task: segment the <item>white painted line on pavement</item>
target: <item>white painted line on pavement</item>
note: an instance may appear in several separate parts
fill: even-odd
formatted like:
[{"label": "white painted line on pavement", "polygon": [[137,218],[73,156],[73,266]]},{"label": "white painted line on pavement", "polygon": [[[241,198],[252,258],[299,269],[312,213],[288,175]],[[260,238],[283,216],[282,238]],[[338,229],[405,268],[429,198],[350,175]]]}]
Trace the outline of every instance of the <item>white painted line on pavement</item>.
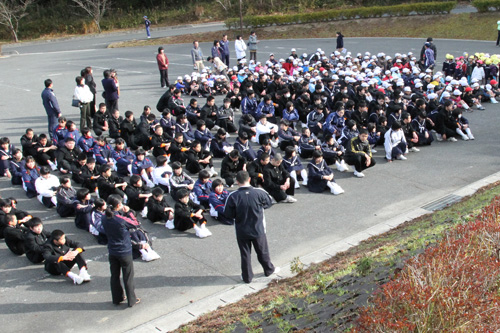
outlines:
[{"label": "white painted line on pavement", "polygon": [[152,63],[156,63],[156,61],[144,60],[133,59],[125,58],[121,58],[117,57],[116,59],[118,60],[122,60],[138,62]]},{"label": "white painted line on pavement", "polygon": [[97,49],[85,49],[83,50],[75,50],[59,51],[41,52],[30,53],[26,53],[18,54],[19,56],[38,55],[52,54],[71,53],[75,53],[86,52],[97,51]]},{"label": "white painted line on pavement", "polygon": [[0,83],[0,86],[8,87],[16,89],[21,90],[28,92],[32,91],[29,89],[17,87],[11,85],[5,84]]}]

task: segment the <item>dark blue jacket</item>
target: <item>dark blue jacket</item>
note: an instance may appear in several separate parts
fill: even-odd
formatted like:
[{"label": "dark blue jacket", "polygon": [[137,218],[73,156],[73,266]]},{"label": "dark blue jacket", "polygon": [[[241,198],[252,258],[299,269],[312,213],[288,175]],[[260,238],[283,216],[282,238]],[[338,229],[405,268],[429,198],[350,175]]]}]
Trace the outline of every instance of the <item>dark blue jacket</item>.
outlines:
[{"label": "dark blue jacket", "polygon": [[225,206],[224,215],[229,218],[235,218],[235,225],[237,238],[244,239],[255,239],[265,235],[264,216],[264,210],[272,206],[272,199],[268,193],[262,189],[251,187],[253,186],[245,186],[240,188],[236,191],[231,193],[228,198]]},{"label": "dark blue jacket", "polygon": [[57,99],[52,89],[48,88],[45,88],[42,92],[41,96],[43,104],[44,107],[48,116],[52,116],[57,117],[61,112]]},{"label": "dark blue jacket", "polygon": [[311,162],[308,165],[308,187],[309,191],[319,193],[323,192],[327,187],[327,180],[321,178],[324,176],[332,174],[333,173],[332,169],[328,166],[324,160],[323,160],[318,164]]},{"label": "dark blue jacket", "polygon": [[118,92],[118,88],[114,79],[110,78],[109,78],[101,80],[105,95],[104,96],[106,100],[114,101],[119,99]]},{"label": "dark blue jacket", "polygon": [[[88,201],[90,202],[84,203],[78,200],[73,203],[75,210],[76,214],[75,219],[75,224],[77,228],[84,230],[88,232],[89,232],[89,227],[92,222],[93,200]],[[78,210],[77,205],[81,205],[85,207],[83,207],[79,209]]]},{"label": "dark blue jacket", "polygon": [[110,219],[105,215],[103,215],[102,220],[102,225],[105,231],[105,233],[108,239],[108,251],[110,255],[121,257],[125,256],[132,255],[132,245],[130,235],[126,225],[128,223],[132,223],[129,218],[120,215],[115,211],[113,215]]}]

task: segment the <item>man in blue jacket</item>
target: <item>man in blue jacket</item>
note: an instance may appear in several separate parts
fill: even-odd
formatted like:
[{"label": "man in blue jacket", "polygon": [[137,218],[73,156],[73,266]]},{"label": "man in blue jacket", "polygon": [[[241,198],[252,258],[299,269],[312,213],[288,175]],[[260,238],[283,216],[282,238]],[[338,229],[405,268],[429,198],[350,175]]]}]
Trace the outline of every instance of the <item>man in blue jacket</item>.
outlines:
[{"label": "man in blue jacket", "polygon": [[231,193],[227,199],[224,214],[228,218],[235,218],[236,235],[241,257],[242,280],[246,283],[251,283],[253,276],[251,261],[251,250],[253,244],[259,261],[263,268],[265,276],[270,276],[275,273],[279,273],[279,267],[275,267],[271,262],[267,242],[264,209],[271,207],[272,203],[271,198],[267,192],[261,189],[255,188],[250,185],[250,177],[247,171],[239,171],[235,177],[240,187],[237,191]]},{"label": "man in blue jacket", "polygon": [[221,60],[228,66],[229,66],[230,51],[229,48],[229,42],[226,34],[224,34],[222,40],[219,41],[220,47],[222,48],[223,52]]},{"label": "man in blue jacket", "polygon": [[59,116],[61,118],[61,111],[56,97],[53,91],[53,83],[51,79],[47,79],[44,81],[45,87],[41,95],[42,101],[48,117],[48,132],[52,140],[52,133],[57,124]]}]

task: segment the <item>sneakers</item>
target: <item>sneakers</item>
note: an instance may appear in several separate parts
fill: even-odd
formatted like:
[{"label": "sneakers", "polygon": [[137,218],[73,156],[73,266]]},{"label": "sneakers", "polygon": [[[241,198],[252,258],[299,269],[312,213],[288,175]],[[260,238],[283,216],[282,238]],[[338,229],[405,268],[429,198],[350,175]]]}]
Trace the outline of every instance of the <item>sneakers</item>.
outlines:
[{"label": "sneakers", "polygon": [[219,174],[215,171],[214,167],[211,167],[209,171],[210,173],[210,177],[215,177]]},{"label": "sneakers", "polygon": [[343,161],[342,159],[341,164],[345,170],[346,171],[350,171],[349,167],[346,163],[344,159]]},{"label": "sneakers", "polygon": [[280,267],[275,267],[274,271],[270,274],[265,276],[268,277],[272,277],[274,275],[278,274],[280,271],[281,270]]},{"label": "sneakers", "polygon": [[407,160],[407,158],[403,155],[402,154],[398,156],[397,159],[400,160]]},{"label": "sneakers", "polygon": [[156,251],[155,251],[151,248],[147,249],[149,250],[141,249],[140,251],[142,260],[147,262],[156,260],[161,258]]},{"label": "sneakers", "polygon": [[448,138],[448,141],[452,142],[456,142],[459,140],[455,139],[457,138],[452,137]]},{"label": "sneakers", "polygon": [[203,231],[201,228],[196,225],[194,227],[195,232],[197,237],[202,238],[206,238],[207,236]]},{"label": "sneakers", "polygon": [[346,171],[346,170],[343,164],[342,164],[337,161],[335,164],[337,168],[337,169],[339,172],[343,172]]},{"label": "sneakers", "polygon": [[421,150],[415,147],[411,147],[413,148],[409,149],[410,152],[418,152]]},{"label": "sneakers", "polygon": [[210,236],[213,234],[207,229],[209,228],[207,228],[205,223],[203,223],[200,228],[201,228],[201,229],[206,235],[206,237]]},{"label": "sneakers", "polygon": [[485,110],[485,107],[481,106],[478,106],[477,109],[483,111]]},{"label": "sneakers", "polygon": [[141,216],[142,218],[146,218],[147,217],[148,209],[149,208],[145,207],[144,208],[141,212]]},{"label": "sneakers", "polygon": [[438,133],[436,133],[436,140],[440,142],[443,141],[442,135]]},{"label": "sneakers", "polygon": [[274,204],[272,205],[277,204],[277,202],[273,197],[272,200],[272,204]]},{"label": "sneakers", "polygon": [[468,134],[468,138],[471,140],[475,140],[475,138],[472,134]]},{"label": "sneakers", "polygon": [[345,192],[337,183],[333,182],[329,182],[329,186],[331,190],[331,193],[335,195],[339,195]]},{"label": "sneakers", "polygon": [[68,277],[72,279],[74,284],[77,285],[79,285],[83,283],[84,282],[84,278],[71,272],[70,271],[67,275]]},{"label": "sneakers", "polygon": [[87,269],[84,266],[80,271],[79,277],[80,276],[83,280],[83,282],[87,282],[91,281],[91,277],[88,273]]},{"label": "sneakers", "polygon": [[464,134],[464,135],[461,136],[464,141],[468,141],[469,139],[469,137],[468,136]]},{"label": "sneakers", "polygon": [[294,187],[295,189],[299,189],[300,187],[300,185],[298,181],[296,181]]},{"label": "sneakers", "polygon": [[49,159],[48,163],[52,170],[53,171],[57,170],[57,165],[51,161]]},{"label": "sneakers", "polygon": [[308,180],[306,179],[302,181],[302,185],[305,186],[307,186],[308,182]]},{"label": "sneakers", "polygon": [[168,220],[165,224],[165,226],[166,228],[171,230],[175,228],[174,224],[173,219]]},{"label": "sneakers", "polygon": [[359,178],[363,178],[365,175],[361,172],[357,172],[355,169],[354,173],[354,177],[355,176]]},{"label": "sneakers", "polygon": [[150,188],[154,188],[155,186],[155,185],[152,181],[148,179],[146,182],[147,186]]},{"label": "sneakers", "polygon": [[371,151],[373,153],[377,153],[377,150],[376,150],[372,148]]},{"label": "sneakers", "polygon": [[282,201],[285,203],[293,203],[297,202],[297,199],[293,198],[292,196],[288,195],[285,200]]}]

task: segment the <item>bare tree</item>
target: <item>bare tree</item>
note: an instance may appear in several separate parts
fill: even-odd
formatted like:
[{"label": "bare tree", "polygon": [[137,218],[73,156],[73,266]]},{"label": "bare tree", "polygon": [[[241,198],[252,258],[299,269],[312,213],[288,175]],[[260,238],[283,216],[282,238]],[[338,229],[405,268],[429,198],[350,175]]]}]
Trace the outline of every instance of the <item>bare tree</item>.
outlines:
[{"label": "bare tree", "polygon": [[109,8],[111,4],[111,0],[71,0],[90,15],[98,28],[98,32],[101,33],[100,21],[103,17],[105,13]]},{"label": "bare tree", "polygon": [[0,0],[0,24],[7,27],[11,33],[15,42],[18,42],[18,35],[19,21],[28,14],[26,11],[29,6],[35,2],[35,0]]}]

